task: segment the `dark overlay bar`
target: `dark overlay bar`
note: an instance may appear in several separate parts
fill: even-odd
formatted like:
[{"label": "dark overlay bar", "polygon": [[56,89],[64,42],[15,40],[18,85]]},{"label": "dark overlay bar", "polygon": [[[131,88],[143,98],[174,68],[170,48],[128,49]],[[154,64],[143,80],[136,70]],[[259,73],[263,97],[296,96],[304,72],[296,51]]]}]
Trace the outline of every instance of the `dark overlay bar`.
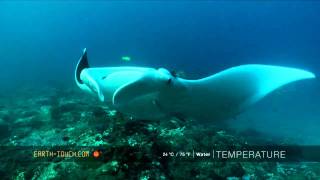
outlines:
[{"label": "dark overlay bar", "polygon": [[130,161],[140,161],[134,157],[137,153],[140,156],[145,156],[167,160],[196,161],[218,161],[222,162],[226,161],[267,162],[320,162],[320,146],[275,146],[277,145],[269,146],[250,146],[226,146],[224,147],[214,146],[210,149],[185,149],[165,150],[152,154],[144,154],[144,152],[140,152],[136,149],[122,148],[103,146],[95,147],[97,146],[18,146],[0,146],[0,161],[29,162],[40,162],[73,161],[108,161],[115,155],[127,156]]}]

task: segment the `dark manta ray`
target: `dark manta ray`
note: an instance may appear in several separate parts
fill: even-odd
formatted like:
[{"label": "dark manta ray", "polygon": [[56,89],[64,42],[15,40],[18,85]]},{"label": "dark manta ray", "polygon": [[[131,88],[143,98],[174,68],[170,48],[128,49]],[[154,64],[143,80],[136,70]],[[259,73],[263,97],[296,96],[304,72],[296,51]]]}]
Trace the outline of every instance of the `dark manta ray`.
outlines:
[{"label": "dark manta ray", "polygon": [[286,84],[303,79],[315,78],[314,74],[304,70],[293,68],[277,66],[252,64],[233,67],[205,78],[194,80],[189,80],[177,77],[164,68],[130,67],[90,67],[88,63],[86,48],[77,65],[75,72],[75,80],[77,84],[81,89],[98,96],[100,100],[118,111],[140,119],[157,119],[169,116],[189,117],[201,120],[222,120],[230,118],[243,111],[255,103],[274,90]]}]

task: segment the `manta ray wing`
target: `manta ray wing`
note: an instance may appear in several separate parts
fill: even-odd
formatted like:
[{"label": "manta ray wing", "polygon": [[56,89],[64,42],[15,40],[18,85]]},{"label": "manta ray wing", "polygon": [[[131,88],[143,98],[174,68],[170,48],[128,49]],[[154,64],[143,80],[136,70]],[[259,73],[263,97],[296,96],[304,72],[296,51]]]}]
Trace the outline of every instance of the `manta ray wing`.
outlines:
[{"label": "manta ray wing", "polygon": [[167,113],[162,111],[162,110],[157,103],[157,100],[161,91],[166,84],[166,82],[170,79],[170,75],[167,72],[160,68],[161,69],[150,69],[144,72],[142,76],[138,78],[123,85],[117,89],[113,95],[113,106],[120,111],[124,112],[138,118],[158,119],[164,117],[168,115]]},{"label": "manta ray wing", "polygon": [[197,80],[183,80],[190,90],[189,89],[189,94],[188,106],[180,105],[182,113],[193,117],[214,120],[219,120],[229,118],[246,109],[276,89],[295,81],[306,79],[315,78],[313,73],[300,69],[277,66],[265,65],[257,65],[254,64],[250,65],[244,65],[231,68],[205,78]]}]

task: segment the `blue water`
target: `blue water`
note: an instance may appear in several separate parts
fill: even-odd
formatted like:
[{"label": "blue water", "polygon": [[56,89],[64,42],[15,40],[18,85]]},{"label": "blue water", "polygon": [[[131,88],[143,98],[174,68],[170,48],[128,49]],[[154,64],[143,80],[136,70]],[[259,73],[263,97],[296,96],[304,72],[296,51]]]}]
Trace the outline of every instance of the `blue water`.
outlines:
[{"label": "blue water", "polygon": [[[83,2],[42,2],[30,1],[20,2],[0,2],[0,80],[2,89],[13,87],[18,88],[28,85],[37,86],[58,82],[74,84],[73,79],[73,71],[83,48],[87,47],[91,66],[106,66],[129,65],[160,67],[177,70],[181,70],[191,77],[201,77],[212,74],[229,67],[249,63],[259,63],[297,67],[311,71],[319,76],[320,44],[320,2],[316,1],[300,2],[253,1],[243,2],[234,1],[222,2],[198,2],[194,1],[184,2],[107,2],[101,1]],[[293,128],[300,128],[302,124],[312,129],[305,128],[303,133],[310,133],[317,137],[316,130],[320,124],[319,99],[319,80],[297,84],[294,93],[284,93],[286,98],[278,103],[279,108],[286,107],[285,111],[276,116],[285,118]],[[128,62],[121,61],[121,56],[130,56],[132,60]],[[273,122],[268,128],[262,126],[262,130],[277,127]],[[261,106],[262,110],[256,112],[265,112],[264,108],[270,106],[266,104]],[[289,120],[295,116],[297,124]],[[259,120],[267,117],[259,114]],[[310,119],[309,125],[305,123],[306,119]],[[274,94],[270,98],[279,99]],[[271,116],[269,119],[278,119]],[[295,129],[291,134],[297,133]],[[264,124],[262,119],[259,124]]]}]

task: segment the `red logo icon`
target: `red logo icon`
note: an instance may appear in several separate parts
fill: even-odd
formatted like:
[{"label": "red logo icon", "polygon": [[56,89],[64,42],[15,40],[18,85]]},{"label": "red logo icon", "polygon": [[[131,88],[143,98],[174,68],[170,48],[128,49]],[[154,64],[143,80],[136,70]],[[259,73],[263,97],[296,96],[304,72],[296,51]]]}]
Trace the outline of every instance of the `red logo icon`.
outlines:
[{"label": "red logo icon", "polygon": [[99,157],[101,153],[97,150],[96,149],[93,153],[93,155],[96,159],[97,158]]}]

